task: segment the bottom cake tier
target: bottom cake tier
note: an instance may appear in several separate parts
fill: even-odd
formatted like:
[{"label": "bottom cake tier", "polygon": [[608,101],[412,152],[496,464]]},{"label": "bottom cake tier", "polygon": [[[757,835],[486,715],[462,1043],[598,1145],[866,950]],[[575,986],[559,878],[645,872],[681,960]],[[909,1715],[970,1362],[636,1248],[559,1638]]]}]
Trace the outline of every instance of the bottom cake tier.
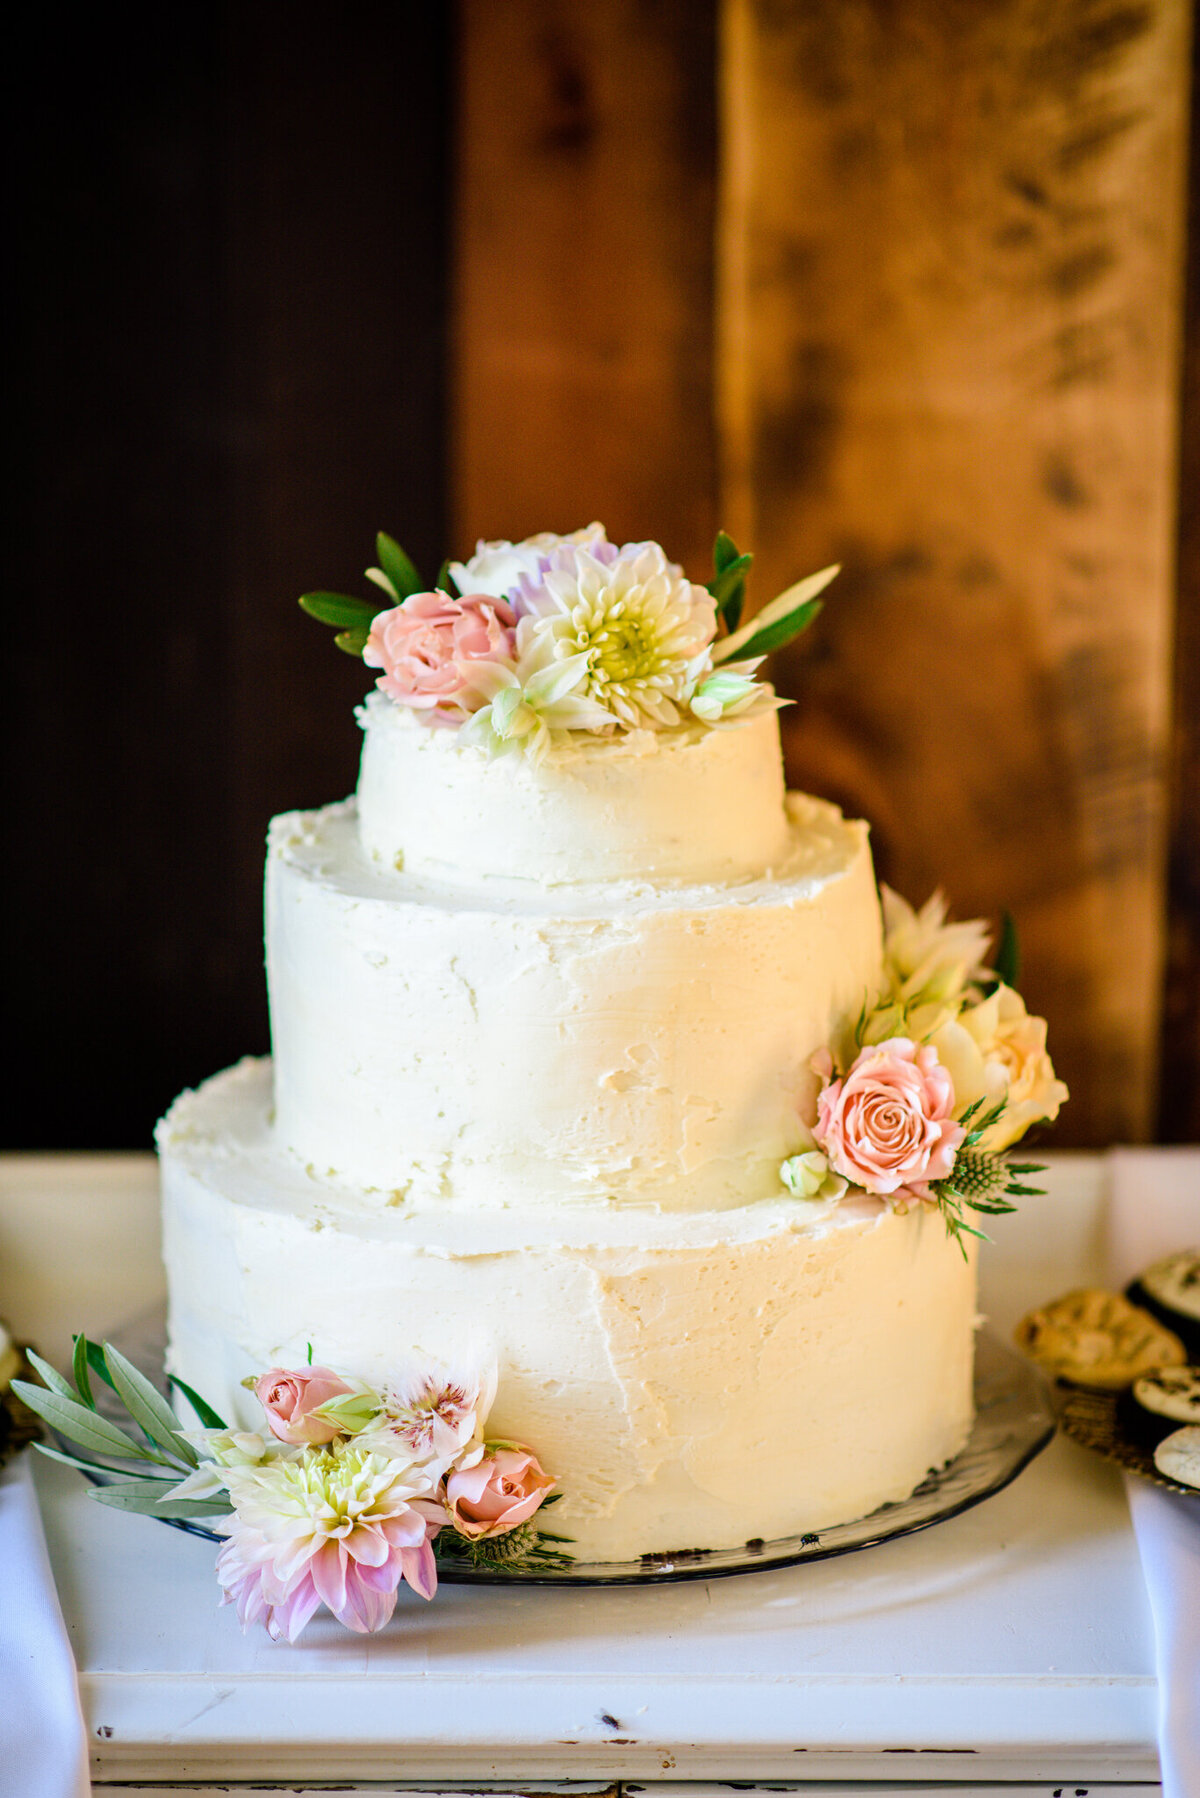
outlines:
[{"label": "bottom cake tier", "polygon": [[272,1142],[270,1062],[246,1061],[178,1099],[159,1129],[169,1313],[169,1367],[244,1428],[262,1428],[261,1411],[241,1381],[271,1365],[302,1366],[308,1357],[377,1383],[420,1357],[453,1366],[494,1356],[500,1380],[487,1434],[529,1443],[564,1492],[550,1527],[572,1538],[577,1560],[610,1561],[815,1532],[901,1498],[960,1450],[971,1427],[976,1275],[935,1214],[920,1205],[903,1216],[868,1198],[827,1207],[781,1197],[715,1213],[682,1214],[645,1207],[423,1208],[328,1184]]}]

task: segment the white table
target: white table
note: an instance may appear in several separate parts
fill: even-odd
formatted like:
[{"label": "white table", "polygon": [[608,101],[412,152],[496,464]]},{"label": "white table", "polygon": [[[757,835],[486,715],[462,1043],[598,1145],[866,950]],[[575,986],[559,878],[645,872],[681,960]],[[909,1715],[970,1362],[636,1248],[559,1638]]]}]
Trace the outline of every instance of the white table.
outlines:
[{"label": "white table", "polygon": [[[877,1795],[929,1780],[1020,1789],[1131,1793],[1157,1777],[1151,1629],[1122,1487],[1117,1473],[1059,1439],[1005,1492],[939,1527],[847,1558],[691,1585],[602,1590],[444,1588],[430,1607],[403,1599],[389,1631],[364,1641],[318,1621],[294,1649],[240,1633],[231,1611],[217,1609],[211,1544],[93,1504],[70,1471],[43,1462],[38,1473],[49,1546],[78,1662],[97,1781],[320,1780],[505,1784],[632,1781],[689,1782],[693,1798],[710,1782],[877,1782]],[[159,1297],[152,1164],[147,1156],[0,1158],[0,1297],[15,1327],[61,1357],[72,1324],[98,1333]],[[1028,1305],[1078,1280],[1099,1278],[1103,1260],[1104,1157],[1056,1157],[1050,1196],[997,1223],[984,1271],[984,1309],[1002,1334]]]}]

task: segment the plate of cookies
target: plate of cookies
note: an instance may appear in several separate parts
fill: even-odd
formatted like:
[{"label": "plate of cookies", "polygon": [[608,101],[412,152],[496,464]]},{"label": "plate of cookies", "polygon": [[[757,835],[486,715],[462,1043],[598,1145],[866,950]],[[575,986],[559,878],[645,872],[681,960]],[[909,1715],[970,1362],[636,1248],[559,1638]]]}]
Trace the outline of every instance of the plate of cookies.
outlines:
[{"label": "plate of cookies", "polygon": [[1074,1290],[1027,1314],[1015,1331],[1016,1344],[1052,1379],[1054,1403],[1063,1432],[1083,1446],[1162,1487],[1200,1498],[1200,1249],[1176,1251],[1143,1271],[1121,1294],[1092,1288]]}]

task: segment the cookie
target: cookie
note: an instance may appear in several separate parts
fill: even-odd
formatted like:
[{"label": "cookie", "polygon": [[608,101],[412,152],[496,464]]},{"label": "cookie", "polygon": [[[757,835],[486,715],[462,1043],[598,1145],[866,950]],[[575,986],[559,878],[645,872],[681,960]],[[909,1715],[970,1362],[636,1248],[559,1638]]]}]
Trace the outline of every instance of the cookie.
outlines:
[{"label": "cookie", "polygon": [[1200,1363],[1200,1250],[1185,1249],[1163,1258],[1144,1271],[1126,1290],[1131,1301],[1149,1311],[1165,1326],[1180,1337],[1192,1361]]},{"label": "cookie", "polygon": [[1191,1425],[1177,1430],[1163,1439],[1155,1450],[1154,1459],[1156,1468],[1163,1476],[1180,1484],[1200,1489],[1200,1425]]},{"label": "cookie", "polygon": [[1121,1401],[1121,1423],[1130,1437],[1151,1447],[1182,1425],[1200,1425],[1200,1366],[1164,1367],[1139,1377]]},{"label": "cookie", "polygon": [[1016,1344],[1049,1373],[1075,1384],[1119,1391],[1130,1386],[1137,1377],[1158,1368],[1186,1363],[1186,1355],[1178,1337],[1158,1323],[1154,1317],[1122,1296],[1093,1288],[1073,1291],[1027,1315],[1016,1328]]}]

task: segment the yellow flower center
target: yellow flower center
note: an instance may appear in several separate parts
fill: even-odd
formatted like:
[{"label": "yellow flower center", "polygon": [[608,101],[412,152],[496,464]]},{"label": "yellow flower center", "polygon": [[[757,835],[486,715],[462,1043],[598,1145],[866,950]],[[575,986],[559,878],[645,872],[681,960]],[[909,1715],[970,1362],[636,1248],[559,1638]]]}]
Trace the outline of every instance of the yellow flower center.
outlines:
[{"label": "yellow flower center", "polygon": [[592,636],[590,646],[593,653],[592,674],[594,679],[607,684],[616,684],[648,677],[657,670],[661,657],[655,633],[647,628],[643,620],[637,617],[609,615],[600,630]]}]

